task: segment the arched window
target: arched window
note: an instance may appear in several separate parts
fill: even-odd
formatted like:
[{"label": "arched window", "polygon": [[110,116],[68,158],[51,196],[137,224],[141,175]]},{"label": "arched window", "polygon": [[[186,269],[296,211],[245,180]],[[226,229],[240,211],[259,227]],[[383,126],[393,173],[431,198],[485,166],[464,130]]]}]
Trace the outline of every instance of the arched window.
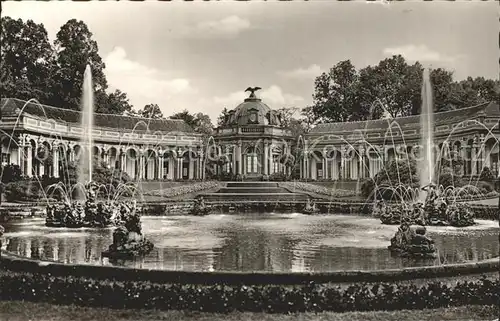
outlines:
[{"label": "arched window", "polygon": [[254,148],[252,147],[251,147],[247,149],[246,158],[246,172],[250,174],[254,174],[258,173],[258,156]]}]

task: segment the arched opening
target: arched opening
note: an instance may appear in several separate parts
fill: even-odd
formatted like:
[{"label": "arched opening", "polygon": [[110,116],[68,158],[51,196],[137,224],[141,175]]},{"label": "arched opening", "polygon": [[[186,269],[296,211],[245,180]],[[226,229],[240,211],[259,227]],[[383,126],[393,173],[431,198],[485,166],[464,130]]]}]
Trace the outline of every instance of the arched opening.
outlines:
[{"label": "arched opening", "polygon": [[465,170],[465,164],[464,160],[462,156],[462,149],[461,142],[459,141],[457,141],[453,143],[453,149],[451,158],[456,161],[457,161],[460,159],[461,159],[463,163],[462,164],[458,169],[458,173],[455,174],[462,176],[464,174]]},{"label": "arched opening", "polygon": [[320,151],[313,151],[311,155],[311,167],[312,179],[323,179],[324,177],[324,166],[323,161],[324,157]]},{"label": "arched opening", "polygon": [[125,158],[126,158],[125,163],[125,170],[128,175],[132,178],[137,179],[138,177],[138,170],[137,172],[138,164],[137,152],[135,149],[131,148],[126,151]]},{"label": "arched opening", "polygon": [[175,165],[175,161],[176,157],[175,156],[175,152],[171,150],[170,150],[163,152],[163,179],[170,179],[170,180],[174,179]]},{"label": "arched opening", "polygon": [[144,178],[147,180],[152,180],[156,178],[157,172],[156,152],[152,150],[147,150],[145,155],[144,168]]},{"label": "arched opening", "polygon": [[193,179],[194,177],[194,170],[195,172],[194,165],[195,159],[197,158],[196,153],[193,151],[189,150],[184,153],[182,157],[182,171],[181,175],[182,179]]},{"label": "arched opening", "polygon": [[119,158],[118,151],[115,147],[111,147],[108,151],[108,156],[109,166],[114,169],[119,169],[120,167],[120,163]]},{"label": "arched opening", "polygon": [[474,162],[476,162],[476,159],[473,159],[473,139],[469,139],[467,142],[465,155],[466,155],[464,162],[465,162],[465,166],[466,172],[465,170],[465,175],[474,175],[473,171],[475,171],[475,167],[473,165]]},{"label": "arched opening", "polygon": [[3,166],[10,165],[11,163],[12,141],[8,138],[4,137],[1,141],[1,165]]}]

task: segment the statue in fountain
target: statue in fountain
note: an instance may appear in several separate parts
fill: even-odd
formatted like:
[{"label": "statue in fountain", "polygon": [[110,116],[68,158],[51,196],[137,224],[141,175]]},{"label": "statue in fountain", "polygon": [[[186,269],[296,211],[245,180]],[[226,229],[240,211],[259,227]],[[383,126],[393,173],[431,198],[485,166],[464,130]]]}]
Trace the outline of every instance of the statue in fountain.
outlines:
[{"label": "statue in fountain", "polygon": [[380,218],[386,211],[387,207],[384,201],[382,200],[378,200],[373,207],[372,214],[372,216],[376,218]]},{"label": "statue in fountain", "polygon": [[435,245],[433,240],[425,235],[426,231],[425,226],[410,225],[404,221],[401,225],[395,235],[391,240],[391,245],[388,247],[391,252],[399,256],[405,257],[424,258],[434,258],[436,255]]},{"label": "statue in fountain", "polygon": [[97,202],[97,195],[98,185],[93,182],[89,182],[85,187],[86,200],[83,204],[78,201],[70,202],[68,198],[64,201],[57,204],[49,204],[46,208],[46,226],[53,227],[67,227],[71,228],[90,227],[106,227],[113,224],[113,220],[112,217],[114,212],[117,212],[118,204],[107,202]]},{"label": "statue in fountain", "polygon": [[154,247],[153,243],[144,237],[141,224],[140,217],[137,210],[136,201],[134,200],[131,207],[126,206],[122,206],[123,211],[121,212],[120,219],[120,225],[113,231],[113,243],[109,246],[108,250],[102,253],[102,257],[108,257],[112,259],[127,259],[146,255],[152,251]]},{"label": "statue in fountain", "polygon": [[422,190],[426,191],[427,195],[424,203],[418,201],[413,203],[403,201],[396,204],[385,205],[384,211],[380,202],[373,208],[373,217],[379,217],[382,223],[391,225],[404,223],[421,225],[424,226],[428,225],[433,226],[447,226],[464,227],[474,225],[474,214],[470,206],[466,203],[461,203],[459,207],[450,195],[444,196],[439,194],[435,184],[432,183],[423,187]]},{"label": "statue in fountain", "polygon": [[303,212],[305,214],[316,214],[320,211],[319,210],[317,207],[315,202],[309,198],[308,198],[304,209]]},{"label": "statue in fountain", "polygon": [[196,197],[194,201],[193,207],[191,210],[191,214],[196,215],[205,215],[209,213],[210,209],[206,206],[203,196],[199,195],[201,196]]}]

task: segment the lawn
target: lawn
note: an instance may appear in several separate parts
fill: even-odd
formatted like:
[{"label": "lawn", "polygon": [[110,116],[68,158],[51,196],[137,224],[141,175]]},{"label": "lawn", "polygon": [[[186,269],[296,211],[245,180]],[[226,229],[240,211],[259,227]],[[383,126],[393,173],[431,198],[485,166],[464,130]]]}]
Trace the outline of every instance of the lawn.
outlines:
[{"label": "lawn", "polygon": [[152,320],[199,321],[213,321],[217,320],[238,321],[287,321],[291,320],[310,321],[320,321],[324,320],[337,321],[398,321],[403,320],[407,321],[470,320],[478,321],[485,320],[493,320],[498,318],[498,307],[476,306],[470,306],[423,310],[414,310],[363,312],[335,313],[331,312],[316,313],[302,313],[289,315],[256,313],[241,313],[219,314],[175,311],[119,310],[114,310],[102,308],[89,308],[74,306],[60,306],[43,303],[35,303],[15,301],[9,302],[0,302],[0,320],[7,321],[65,321],[69,320],[80,321],[100,320],[113,321],[143,320],[148,321]]}]

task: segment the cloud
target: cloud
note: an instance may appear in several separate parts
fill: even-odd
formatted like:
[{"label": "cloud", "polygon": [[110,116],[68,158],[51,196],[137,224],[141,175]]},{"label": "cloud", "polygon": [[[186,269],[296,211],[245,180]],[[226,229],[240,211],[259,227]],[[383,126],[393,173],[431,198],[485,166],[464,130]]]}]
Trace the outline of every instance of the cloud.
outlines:
[{"label": "cloud", "polygon": [[384,54],[391,55],[396,55],[400,54],[406,59],[411,61],[430,62],[452,62],[456,60],[459,56],[450,56],[440,53],[429,48],[425,45],[415,45],[411,44],[397,47],[390,47],[383,50]]},{"label": "cloud", "polygon": [[137,110],[141,108],[146,104],[151,103],[158,103],[162,108],[167,109],[167,106],[162,106],[161,102],[169,99],[177,95],[192,93],[194,90],[191,86],[188,79],[181,78],[169,79],[159,70],[147,66],[128,58],[125,50],[121,47],[115,47],[105,58],[105,62],[106,66],[105,73],[111,89],[119,89],[126,93]]},{"label": "cloud", "polygon": [[183,37],[205,38],[216,37],[233,37],[251,28],[251,24],[249,20],[247,20],[235,15],[232,15],[219,20],[214,20],[204,21],[200,22],[193,26],[187,27],[182,30],[181,33]]},{"label": "cloud", "polygon": [[321,74],[321,70],[320,66],[316,64],[313,64],[306,68],[300,68],[289,71],[278,72],[283,76],[288,78],[299,79],[313,79]]}]

